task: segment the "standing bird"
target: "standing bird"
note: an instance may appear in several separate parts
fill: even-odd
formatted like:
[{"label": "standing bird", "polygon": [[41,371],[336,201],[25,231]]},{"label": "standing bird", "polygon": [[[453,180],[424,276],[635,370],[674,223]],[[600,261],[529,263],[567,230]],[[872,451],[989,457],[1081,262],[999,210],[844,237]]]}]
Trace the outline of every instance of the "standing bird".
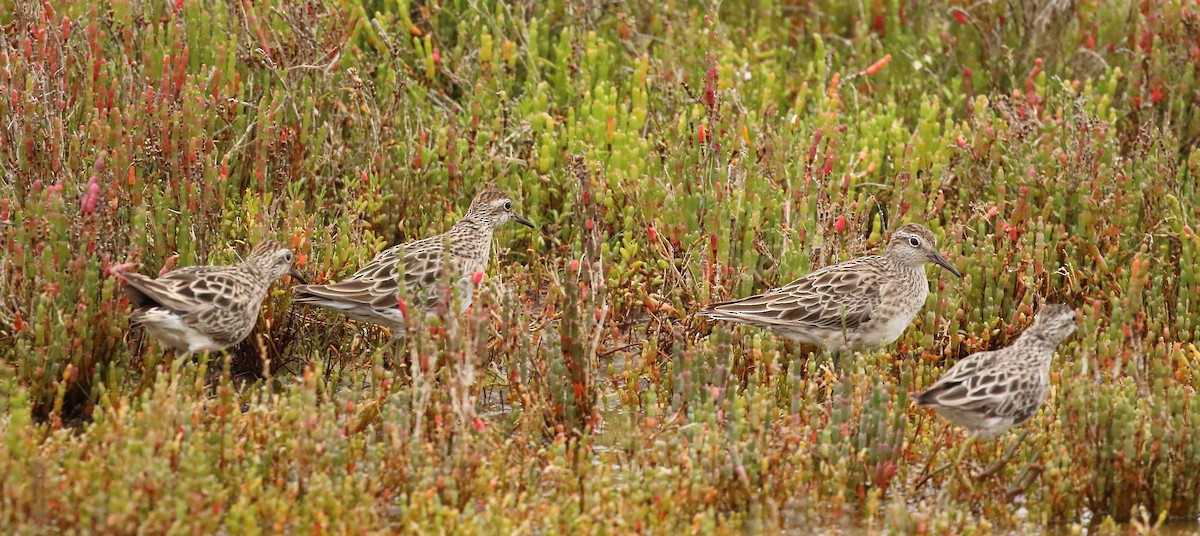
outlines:
[{"label": "standing bird", "polygon": [[180,357],[195,353],[219,351],[241,342],[249,335],[255,325],[260,307],[271,284],[285,273],[300,281],[305,281],[291,266],[293,253],[278,242],[266,239],[257,245],[241,263],[228,266],[190,266],[171,271],[155,279],[138,273],[119,271],[113,272],[127,284],[122,288],[135,308],[130,320],[140,325],[166,348],[181,353]]},{"label": "standing bird", "polygon": [[929,289],[924,266],[929,263],[937,264],[961,278],[962,274],[937,252],[935,236],[920,224],[906,224],[893,233],[883,254],[862,257],[815,271],[784,286],[770,290],[762,294],[706,306],[700,314],[712,319],[733,321],[772,330],[784,337],[800,343],[816,345],[826,349],[849,349],[879,347],[892,343],[900,336],[925,302]]},{"label": "standing bird", "polygon": [[336,309],[353,319],[383,326],[391,331],[393,340],[404,334],[405,321],[398,304],[400,279],[398,274],[403,273],[403,282],[420,310],[430,311],[438,299],[437,283],[445,267],[455,274],[457,287],[460,292],[460,313],[468,308],[473,300],[474,276],[484,270],[489,259],[494,230],[511,220],[534,229],[534,224],[514,211],[512,200],[504,192],[489,188],[479,193],[472,202],[465,216],[443,234],[387,248],[353,275],[340,282],[323,285],[301,285],[293,289],[294,302]]},{"label": "standing bird", "polygon": [[1031,326],[1024,331],[1012,345],[999,350],[974,353],[959,361],[931,387],[917,397],[917,404],[932,408],[949,422],[966,430],[979,439],[991,439],[1031,419],[1041,407],[1048,392],[1050,366],[1056,347],[1076,330],[1076,312],[1066,305],[1052,304],[1044,306],[1037,314]]}]

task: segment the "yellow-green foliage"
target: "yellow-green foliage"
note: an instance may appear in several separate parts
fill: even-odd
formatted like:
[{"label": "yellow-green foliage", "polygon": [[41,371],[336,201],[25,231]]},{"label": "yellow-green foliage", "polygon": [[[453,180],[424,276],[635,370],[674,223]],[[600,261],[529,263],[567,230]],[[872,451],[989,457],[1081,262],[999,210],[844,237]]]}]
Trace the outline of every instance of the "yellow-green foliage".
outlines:
[{"label": "yellow-green foliage", "polygon": [[[908,532],[1018,531],[1044,523],[1196,521],[1200,508],[1200,290],[1198,81],[1200,9],[1182,2],[787,2],[657,3],[330,0],[69,2],[0,1],[0,450],[0,525],[13,532],[290,533],[310,532],[651,533],[771,531],[849,525]],[[403,343],[326,311],[290,307],[286,285],[277,285],[251,338],[227,355],[172,363],[127,324],[129,305],[110,269],[131,262],[148,275],[173,266],[232,262],[265,236],[291,244],[300,269],[316,283],[345,277],[385,246],[444,231],[487,182],[510,192],[539,229],[503,228],[483,290],[468,315],[421,321]],[[896,345],[860,355],[835,374],[829,359],[757,330],[705,323],[689,315],[706,302],[763,290],[824,265],[877,249],[889,229],[911,220],[930,226],[965,279],[935,275],[928,305]],[[1067,302],[1082,312],[1079,333],[1058,349],[1048,404],[1021,432],[966,448],[963,466],[939,471],[962,435],[910,400],[963,355],[1008,344],[1046,301]],[[1009,450],[1013,461],[975,479]]]}]

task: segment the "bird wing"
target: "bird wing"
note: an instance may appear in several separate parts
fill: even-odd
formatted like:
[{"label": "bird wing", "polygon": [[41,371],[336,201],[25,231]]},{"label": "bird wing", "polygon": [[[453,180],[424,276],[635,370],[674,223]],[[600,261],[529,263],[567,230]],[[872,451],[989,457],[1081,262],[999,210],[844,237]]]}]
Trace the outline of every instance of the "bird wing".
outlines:
[{"label": "bird wing", "polygon": [[399,294],[399,265],[403,263],[405,285],[413,299],[419,304],[430,305],[436,299],[435,284],[441,272],[446,252],[443,235],[387,248],[361,269],[343,281],[324,285],[303,285],[295,287],[296,302],[318,304],[331,301],[344,304],[364,306],[379,309],[396,308]]},{"label": "bird wing", "polygon": [[770,325],[775,324],[795,325],[834,330],[855,330],[870,320],[881,300],[882,276],[878,270],[862,270],[864,263],[871,263],[875,257],[866,257],[818,270],[785,285],[762,294],[707,306],[702,313],[713,318]]},{"label": "bird wing", "polygon": [[120,277],[126,284],[123,289],[133,304],[138,308],[149,307],[161,307],[179,314],[188,314],[210,306],[224,286],[219,286],[209,289],[207,282],[198,283],[202,274],[217,273],[221,267],[199,266],[191,266],[172,271],[156,279],[134,272],[121,272]]},{"label": "bird wing", "polygon": [[[174,312],[191,327],[222,342],[235,342],[250,327],[244,325],[251,309],[256,309],[260,304],[244,294],[248,282],[236,276],[235,270],[229,266],[191,266],[172,271],[156,279],[135,273],[121,273],[127,284],[124,288],[132,303],[140,309],[158,307]],[[141,316],[135,315],[135,321]]]},{"label": "bird wing", "polygon": [[1004,402],[1011,397],[1007,396],[1022,376],[1005,366],[997,351],[984,351],[967,356],[954,365],[930,388],[918,396],[917,401],[919,405],[955,408],[977,412],[988,417],[1003,416],[1001,409],[1007,406]]}]

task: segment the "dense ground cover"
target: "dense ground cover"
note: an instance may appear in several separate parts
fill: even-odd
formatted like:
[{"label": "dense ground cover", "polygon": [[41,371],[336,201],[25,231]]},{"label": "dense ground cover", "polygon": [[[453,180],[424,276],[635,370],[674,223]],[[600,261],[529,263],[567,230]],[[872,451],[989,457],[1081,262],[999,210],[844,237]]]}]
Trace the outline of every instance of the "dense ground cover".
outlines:
[{"label": "dense ground cover", "polygon": [[[542,533],[885,528],[903,532],[1017,531],[1036,525],[1195,523],[1200,512],[1200,349],[1200,254],[1199,119],[1200,8],[1176,2],[744,2],[702,3],[312,1],[114,2],[0,2],[0,432],[0,525],[19,531],[354,532],[391,530]],[[504,228],[477,304],[463,317],[442,316],[396,347],[380,331],[324,312],[290,307],[286,285],[277,285],[250,340],[227,355],[172,364],[127,325],[128,307],[109,268],[134,261],[149,275],[164,267],[230,262],[264,236],[292,244],[302,271],[317,283],[346,276],[384,246],[445,230],[489,181],[511,193],[539,229]],[[900,341],[833,370],[829,358],[754,329],[711,324],[690,316],[705,302],[762,290],[824,265],[876,250],[888,230],[910,220],[928,225],[965,279],[934,273],[929,303]],[[967,449],[963,467],[937,472],[962,435],[910,400],[963,355],[1009,343],[1045,301],[1069,302],[1082,312],[1079,332],[1058,351],[1049,402],[1024,431]],[[977,477],[1010,449],[1014,461]]]}]

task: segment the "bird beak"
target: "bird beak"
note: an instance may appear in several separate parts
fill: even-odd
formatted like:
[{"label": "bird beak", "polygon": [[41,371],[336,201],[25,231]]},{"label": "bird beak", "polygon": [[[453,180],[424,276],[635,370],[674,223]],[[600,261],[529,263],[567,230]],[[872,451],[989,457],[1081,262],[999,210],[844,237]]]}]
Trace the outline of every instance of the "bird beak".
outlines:
[{"label": "bird beak", "polygon": [[290,277],[296,280],[301,284],[307,284],[306,280],[300,274],[295,268],[291,268],[288,273]]},{"label": "bird beak", "polygon": [[513,211],[513,218],[516,222],[526,226],[534,230],[536,227],[533,222],[518,214]]},{"label": "bird beak", "polygon": [[962,279],[963,275],[959,271],[937,252],[932,252],[929,259],[936,264],[946,269],[956,276]]}]

